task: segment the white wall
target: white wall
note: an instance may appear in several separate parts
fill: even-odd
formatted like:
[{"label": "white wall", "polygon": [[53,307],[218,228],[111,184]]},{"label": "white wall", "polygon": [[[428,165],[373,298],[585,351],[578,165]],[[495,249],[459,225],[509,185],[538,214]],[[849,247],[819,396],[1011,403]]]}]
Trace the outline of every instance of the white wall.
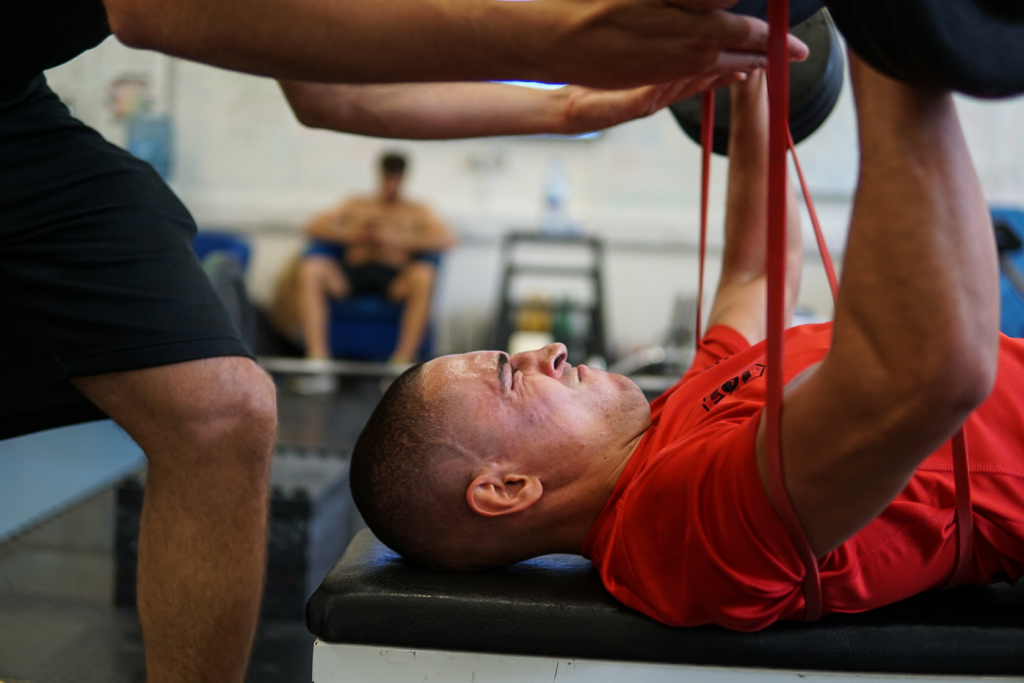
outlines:
[{"label": "white wall", "polygon": [[[667,111],[608,131],[596,140],[500,139],[441,142],[388,141],[305,129],[296,123],[273,81],[129,50],[112,40],[48,74],[53,88],[72,105],[77,115],[119,144],[124,140],[123,128],[110,114],[107,95],[110,81],[126,73],[142,73],[152,80],[156,110],[172,115],[176,138],[172,185],[203,226],[223,226],[252,233],[257,245],[250,289],[258,300],[268,299],[276,269],[299,245],[298,230],[309,217],[348,194],[372,189],[375,159],[382,149],[398,148],[412,154],[409,194],[430,203],[464,239],[446,260],[438,295],[441,350],[463,350],[485,342],[497,295],[499,240],[506,229],[535,227],[540,215],[541,190],[546,162],[555,155],[565,160],[571,187],[570,214],[586,231],[606,238],[608,245],[606,284],[610,343],[618,352],[655,342],[664,332],[675,295],[695,293],[699,174],[699,149],[682,134]],[[818,133],[801,146],[800,152],[832,249],[840,256],[856,172],[854,116],[848,88],[834,113]],[[965,126],[986,191],[995,202],[1024,204],[1024,101],[996,103],[961,102]],[[832,311],[818,260],[811,254],[806,271],[803,303],[826,317]],[[721,207],[727,161],[717,158],[713,171],[712,256],[720,242]],[[707,286],[712,290],[718,270],[712,265]],[[807,248],[814,248],[805,220]]]}]

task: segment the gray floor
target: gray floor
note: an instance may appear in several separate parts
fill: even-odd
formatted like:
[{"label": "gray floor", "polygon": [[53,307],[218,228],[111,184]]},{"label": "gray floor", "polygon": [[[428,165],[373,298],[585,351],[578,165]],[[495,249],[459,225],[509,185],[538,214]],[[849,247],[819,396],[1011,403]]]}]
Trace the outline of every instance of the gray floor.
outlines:
[{"label": "gray floor", "polygon": [[[0,682],[27,681],[34,683],[141,683],[143,679],[143,653],[135,612],[112,607],[115,571],[114,547],[115,491],[108,489],[0,546]],[[281,391],[279,398],[279,443],[304,448],[349,451],[381,392],[377,380],[347,380],[337,395],[326,397],[296,397]],[[253,683],[308,683],[311,679],[312,638],[300,620],[261,622],[247,680]]]}]

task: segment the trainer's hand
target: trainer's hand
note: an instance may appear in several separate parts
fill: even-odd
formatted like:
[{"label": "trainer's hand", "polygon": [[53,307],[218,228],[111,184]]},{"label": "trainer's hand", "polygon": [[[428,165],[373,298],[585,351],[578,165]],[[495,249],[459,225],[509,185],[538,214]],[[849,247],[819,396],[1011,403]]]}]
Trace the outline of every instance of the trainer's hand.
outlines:
[{"label": "trainer's hand", "polygon": [[[712,77],[767,67],[768,25],[761,20],[726,12],[737,0],[535,0],[530,2],[512,4],[527,6],[542,19],[538,38],[541,59],[565,82],[604,88],[618,88],[673,81],[693,76]],[[793,36],[789,36],[790,57],[798,61],[806,58],[809,48]]]},{"label": "trainer's hand", "polygon": [[721,76],[688,78],[663,84],[623,90],[603,90],[574,85],[567,86],[559,92],[564,96],[562,133],[572,135],[604,129],[629,121],[648,116],[672,103],[708,89],[720,88],[746,79],[744,73],[732,73]]}]

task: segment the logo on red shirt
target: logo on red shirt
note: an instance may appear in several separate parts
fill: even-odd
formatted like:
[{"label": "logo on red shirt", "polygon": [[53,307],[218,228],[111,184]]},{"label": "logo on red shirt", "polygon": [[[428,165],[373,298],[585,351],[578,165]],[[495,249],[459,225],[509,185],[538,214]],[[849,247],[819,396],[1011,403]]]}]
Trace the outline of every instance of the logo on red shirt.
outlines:
[{"label": "logo on red shirt", "polygon": [[765,371],[766,365],[759,363],[755,363],[741,374],[730,379],[724,383],[702,399],[702,406],[706,412],[710,412],[711,407],[717,404],[727,396],[731,395],[741,387],[753,380],[762,377]]}]

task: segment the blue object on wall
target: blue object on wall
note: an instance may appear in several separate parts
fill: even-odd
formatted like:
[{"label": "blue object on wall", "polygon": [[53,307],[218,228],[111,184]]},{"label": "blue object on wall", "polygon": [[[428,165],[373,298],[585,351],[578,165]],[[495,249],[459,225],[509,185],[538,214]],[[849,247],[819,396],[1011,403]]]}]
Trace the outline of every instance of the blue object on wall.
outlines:
[{"label": "blue object on wall", "polygon": [[204,260],[208,254],[214,251],[223,251],[228,253],[238,260],[243,272],[247,269],[251,252],[251,247],[246,239],[231,233],[212,230],[200,230],[197,234],[193,244],[193,248],[200,261]]},{"label": "blue object on wall", "polygon": [[[1000,280],[1001,307],[1000,320],[1000,330],[1008,336],[1024,338],[1024,293],[1019,286],[1019,276],[1024,273],[1024,248],[1004,251],[1001,255]],[[991,208],[993,223],[1000,223],[1007,227],[1020,241],[1024,243],[1024,210],[1005,207]]]},{"label": "blue object on wall", "polygon": [[149,163],[164,180],[169,179],[173,166],[173,129],[171,118],[167,115],[138,114],[130,119],[127,124],[127,149],[134,156]]}]

